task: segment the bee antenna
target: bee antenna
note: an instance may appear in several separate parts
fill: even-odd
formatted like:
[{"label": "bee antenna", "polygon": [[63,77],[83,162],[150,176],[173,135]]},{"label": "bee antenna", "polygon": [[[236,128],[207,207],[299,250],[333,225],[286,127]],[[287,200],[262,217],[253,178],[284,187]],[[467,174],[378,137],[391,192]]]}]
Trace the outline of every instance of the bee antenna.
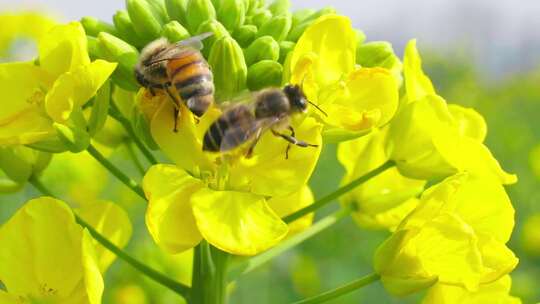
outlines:
[{"label": "bee antenna", "polygon": [[309,104],[310,104],[320,111],[323,115],[324,113],[324,116],[328,117],[328,114],[319,107],[319,106],[312,102],[308,100],[307,100]]}]

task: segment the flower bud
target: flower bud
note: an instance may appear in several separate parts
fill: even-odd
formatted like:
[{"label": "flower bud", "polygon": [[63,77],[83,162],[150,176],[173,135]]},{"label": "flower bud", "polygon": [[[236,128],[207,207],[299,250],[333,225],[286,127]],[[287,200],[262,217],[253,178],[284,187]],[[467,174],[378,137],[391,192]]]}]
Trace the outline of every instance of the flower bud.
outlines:
[{"label": "flower bud", "polygon": [[367,43],[358,46],[356,60],[362,67],[382,67],[391,71],[395,78],[399,86],[402,81],[401,70],[402,72],[402,64],[399,58],[395,54],[391,44],[385,41],[376,41]]},{"label": "flower bud", "polygon": [[265,0],[245,0],[247,4],[248,2],[247,9],[247,13],[250,15],[252,15],[254,11],[255,11],[264,7],[265,5]]},{"label": "flower bud", "polygon": [[312,15],[316,13],[316,11],[312,9],[302,9],[294,12],[292,18],[292,27],[296,27],[296,26],[304,21]]},{"label": "flower bud", "polygon": [[288,54],[292,51],[293,51],[296,45],[296,43],[295,42],[287,41],[282,41],[280,42],[279,43],[280,49],[280,53],[279,62],[283,64],[284,63],[286,59]]},{"label": "flower bud", "polygon": [[394,51],[390,43],[385,41],[375,41],[360,45],[357,49],[357,63],[364,67],[385,67],[381,65],[391,57],[394,56]]},{"label": "flower bud", "polygon": [[80,22],[82,25],[87,35],[93,36],[97,36],[100,32],[106,32],[110,33],[114,35],[117,35],[116,30],[114,26],[108,23],[102,21],[96,18],[87,16],[88,17],[83,17]]},{"label": "flower bud", "polygon": [[290,41],[292,41],[296,42],[308,27],[316,20],[320,17],[328,14],[332,14],[335,13],[335,9],[331,7],[326,7],[307,17],[304,20],[297,24],[290,30],[288,35],[286,39]]},{"label": "flower bud", "polygon": [[94,60],[101,57],[99,52],[98,41],[96,37],[88,36],[87,37],[87,48],[89,55],[92,60]]},{"label": "flower bud", "polygon": [[60,123],[53,123],[53,127],[54,127],[57,133],[58,139],[67,147],[70,152],[77,153],[83,151],[87,149],[90,143],[90,135],[83,129],[76,127],[72,126],[68,126]]},{"label": "flower bud", "polygon": [[214,34],[203,41],[204,45],[202,52],[207,59],[214,43],[219,39],[223,37],[230,36],[227,30],[219,21],[215,20],[208,20],[200,25],[196,33],[199,34],[210,32]]},{"label": "flower bud", "polygon": [[226,100],[231,98],[241,91],[245,89],[247,73],[247,68],[243,53],[241,48],[235,40],[229,36],[225,36],[216,41],[212,47],[208,61],[213,70],[214,77],[214,81],[216,88],[216,96],[218,100]]},{"label": "flower bud", "polygon": [[144,0],[126,0],[126,4],[128,13],[131,20],[136,33],[145,40],[146,43],[158,38],[161,32],[161,25],[159,18],[154,14],[154,10],[149,3]]},{"label": "flower bud", "polygon": [[169,17],[163,0],[145,0],[149,3],[153,13],[160,23],[160,24],[164,24],[168,22],[169,21]]},{"label": "flower bud", "polygon": [[357,41],[358,47],[360,47],[365,41],[367,37],[366,38],[366,34],[363,31],[358,29],[354,29],[355,33],[356,31]]},{"label": "flower bud", "polygon": [[8,178],[18,184],[23,184],[32,176],[40,173],[46,168],[50,161],[52,155],[49,153],[42,152],[22,146],[15,146],[13,147],[8,147],[0,148],[0,168]]},{"label": "flower bud", "polygon": [[180,24],[186,24],[186,16],[187,4],[189,0],[165,0],[166,9],[168,14],[171,19],[180,22]]},{"label": "flower bud", "polygon": [[200,25],[206,21],[216,19],[216,12],[214,6],[210,0],[189,0],[187,4],[186,24],[188,28],[188,30],[192,33],[196,32]]},{"label": "flower bud", "polygon": [[98,91],[94,99],[94,104],[93,104],[88,124],[88,132],[92,137],[99,131],[103,128],[107,119],[108,115],[109,108],[111,95],[111,88],[110,81],[107,81]]},{"label": "flower bud", "polygon": [[244,48],[248,47],[255,39],[257,34],[257,27],[253,25],[243,25],[238,28],[233,32],[233,36],[240,46]]},{"label": "flower bud", "polygon": [[137,47],[143,47],[146,43],[144,39],[143,39],[137,34],[127,11],[123,10],[118,10],[113,17],[113,22],[118,32],[119,37],[131,44]]},{"label": "flower bud", "polygon": [[280,53],[280,49],[279,45],[275,39],[270,36],[264,36],[256,39],[245,51],[246,63],[249,65],[259,61],[268,59],[269,60],[278,61]]},{"label": "flower bud", "polygon": [[272,17],[272,13],[269,10],[265,9],[260,9],[256,11],[255,11],[250,18],[250,23],[258,27],[259,28],[264,24],[269,21]]},{"label": "flower bud", "polygon": [[268,8],[272,13],[275,17],[276,16],[289,13],[290,8],[291,4],[289,0],[274,0],[273,3],[268,6]]},{"label": "flower bud", "polygon": [[247,79],[247,87],[252,91],[256,91],[264,88],[271,87],[278,87],[281,85],[283,73],[283,68],[281,64],[275,61],[269,60],[262,60],[250,66],[248,70]]},{"label": "flower bud", "polygon": [[113,74],[112,79],[114,83],[127,90],[135,91],[139,88],[134,76],[134,67],[138,59],[138,53],[137,49],[124,41],[110,34],[102,32],[98,36],[98,40],[99,52],[103,59],[113,62],[118,62],[118,66]]},{"label": "flower bud", "polygon": [[232,31],[244,24],[245,19],[246,11],[244,0],[220,0],[220,6],[217,12],[218,19],[228,30]]},{"label": "flower bud", "polygon": [[292,18],[290,14],[281,15],[273,18],[268,21],[261,26],[258,33],[258,37],[269,36],[273,37],[276,41],[280,41],[284,40],[287,36],[291,28],[292,22]]},{"label": "flower bud", "polygon": [[169,42],[173,43],[176,42],[183,40],[190,37],[190,35],[188,31],[177,21],[174,20],[168,23],[163,27],[161,36],[167,38]]}]

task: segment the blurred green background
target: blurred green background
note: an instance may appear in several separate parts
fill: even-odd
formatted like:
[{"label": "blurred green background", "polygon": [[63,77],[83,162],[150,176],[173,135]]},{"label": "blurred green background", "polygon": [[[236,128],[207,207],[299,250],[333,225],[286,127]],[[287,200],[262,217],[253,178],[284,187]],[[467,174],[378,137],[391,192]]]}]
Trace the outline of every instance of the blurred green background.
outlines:
[{"label": "blurred green background", "polygon": [[[540,214],[540,125],[537,120],[540,113],[540,73],[515,74],[511,77],[494,81],[480,76],[473,62],[466,56],[448,57],[424,51],[425,70],[432,78],[441,95],[451,102],[474,108],[486,117],[488,125],[487,143],[504,168],[519,175],[519,182],[507,188],[516,209],[516,227],[510,245],[520,259],[520,264],[513,274],[513,294],[522,298],[524,303],[535,303],[540,300],[540,242],[533,244],[531,240],[525,240],[524,231],[540,231],[540,225],[530,221],[535,214]],[[374,250],[386,237],[388,233],[362,230],[347,218],[266,265],[240,278],[237,282],[230,285],[231,303],[288,303],[341,285],[372,271],[371,261]],[[54,192],[75,205],[87,199],[104,198],[120,203],[129,213],[134,227],[134,235],[126,250],[163,272],[185,282],[190,281],[190,252],[175,257],[167,256],[157,248],[148,235],[144,222],[145,203],[133,195],[123,186],[101,169],[93,160],[83,153],[79,155],[65,155],[56,157],[44,173],[43,180]],[[179,303],[179,297],[142,276],[122,261],[117,260],[106,275],[105,303],[133,304],[154,303]],[[336,145],[326,145],[315,173],[310,183],[317,198],[336,190],[344,171],[336,159]],[[392,298],[385,291],[379,282],[336,300],[330,303],[418,303],[421,298],[421,294],[402,299]],[[23,202],[38,195],[29,185],[19,193],[0,196],[0,222],[7,220]],[[141,176],[129,160],[129,153],[125,145],[121,144],[116,149],[105,152],[134,178],[140,180]],[[332,204],[317,215],[321,217],[338,208],[338,204]]]}]

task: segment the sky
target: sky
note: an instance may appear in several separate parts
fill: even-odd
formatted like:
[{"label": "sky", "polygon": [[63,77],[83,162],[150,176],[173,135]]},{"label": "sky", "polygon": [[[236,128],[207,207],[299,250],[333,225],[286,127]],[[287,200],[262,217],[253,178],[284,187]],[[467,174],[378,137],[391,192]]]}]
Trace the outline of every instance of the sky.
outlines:
[{"label": "sky", "polygon": [[[470,54],[485,74],[501,78],[516,72],[540,69],[540,1],[535,0],[361,0],[291,0],[294,9],[310,7],[317,8],[331,5],[338,11],[351,17],[354,25],[365,32],[369,40],[386,40],[392,42],[397,52],[401,53],[404,46],[409,39],[417,38],[420,49],[435,49],[443,54],[462,53]],[[10,11],[24,9],[34,9],[47,11],[55,14],[65,20],[75,20],[87,15],[110,21],[115,11],[124,8],[124,0],[0,0],[0,11]]]}]

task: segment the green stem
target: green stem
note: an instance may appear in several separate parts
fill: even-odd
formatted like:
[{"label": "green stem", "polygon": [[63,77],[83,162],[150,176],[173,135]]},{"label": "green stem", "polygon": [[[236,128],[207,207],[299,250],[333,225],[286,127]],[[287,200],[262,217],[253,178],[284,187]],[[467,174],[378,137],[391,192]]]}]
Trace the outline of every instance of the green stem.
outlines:
[{"label": "green stem", "polygon": [[193,263],[191,303],[196,304],[224,304],[226,300],[227,272],[228,262],[230,255],[210,245],[206,241],[202,241],[194,250],[194,258]]},{"label": "green stem", "polygon": [[[97,231],[76,214],[75,213],[75,218],[78,224],[87,229],[94,239],[110,251],[140,272],[156,282],[168,288],[178,294],[187,299],[190,293],[190,289],[189,287],[174,280],[147,266],[118,247]],[[34,177],[30,179],[30,183],[40,192],[46,196],[55,197],[50,190],[49,190],[36,178]]]},{"label": "green stem", "polygon": [[134,149],[133,148],[132,144],[130,141],[126,141],[125,144],[126,149],[135,166],[141,175],[144,176],[145,174],[145,170],[138,157]]},{"label": "green stem", "polygon": [[153,165],[157,164],[158,162],[154,155],[150,152],[143,142],[139,139],[135,132],[131,123],[121,112],[117,107],[113,101],[111,101],[111,108],[109,112],[110,115],[121,124],[128,133],[128,134],[135,144],[145,157],[150,164]]},{"label": "green stem", "polygon": [[343,295],[354,291],[370,284],[379,280],[380,276],[377,274],[373,273],[342,286],[332,290],[328,291],[316,296],[299,301],[292,303],[295,304],[312,304],[323,303],[328,301],[339,297]]},{"label": "green stem", "polygon": [[259,267],[279,255],[280,255],[286,251],[291,249],[299,244],[331,226],[349,214],[350,209],[344,208],[318,221],[310,227],[302,232],[292,236],[284,241],[280,245],[249,259],[245,259],[231,266],[231,269],[229,274],[231,278],[235,278],[241,275],[249,272]]},{"label": "green stem", "polygon": [[92,156],[115,176],[119,180],[123,183],[139,196],[145,200],[146,198],[143,190],[134,180],[130,178],[122,172],[113,164],[103,156],[100,152],[96,150],[94,146],[88,145],[87,152]]},{"label": "green stem", "polygon": [[340,188],[334,192],[322,198],[314,203],[287,216],[283,219],[286,223],[290,223],[310,213],[315,211],[350,191],[383,172],[390,168],[394,167],[395,163],[392,161],[388,161],[376,169],[369,172],[346,185]]}]

